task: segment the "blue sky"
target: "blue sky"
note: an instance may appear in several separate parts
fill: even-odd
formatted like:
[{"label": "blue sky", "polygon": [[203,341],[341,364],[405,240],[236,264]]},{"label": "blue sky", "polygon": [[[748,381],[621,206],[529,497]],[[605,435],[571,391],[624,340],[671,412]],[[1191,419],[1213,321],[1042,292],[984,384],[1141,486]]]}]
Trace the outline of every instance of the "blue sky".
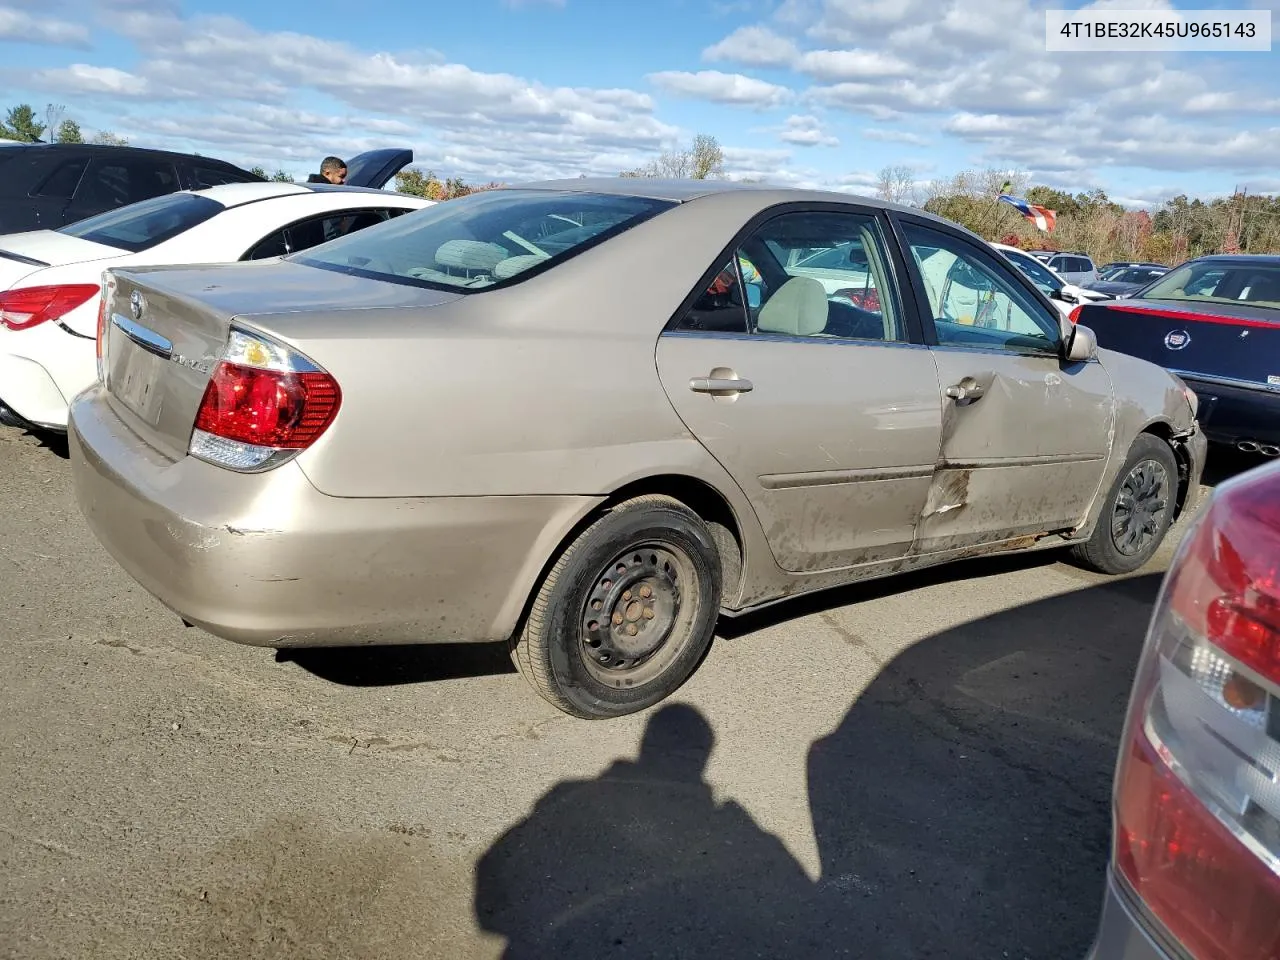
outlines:
[{"label": "blue sky", "polygon": [[[305,175],[329,152],[349,156],[374,146],[412,146],[420,165],[474,182],[615,173],[708,132],[725,146],[730,176],[871,193],[884,167],[906,165],[922,189],[968,168],[1024,171],[1032,180],[1072,190],[1100,187],[1129,205],[1155,202],[1175,193],[1224,194],[1237,186],[1280,193],[1280,52],[1236,54],[1049,54],[1044,51],[1044,9],[1087,5],[1039,0],[527,0],[471,0],[467,3],[383,3],[220,0],[0,0],[0,103],[60,104],[87,129],[112,129],[136,144],[188,150]],[[1194,0],[1184,8],[1280,8],[1280,0]],[[1098,0],[1087,8],[1170,8],[1165,0]]]}]

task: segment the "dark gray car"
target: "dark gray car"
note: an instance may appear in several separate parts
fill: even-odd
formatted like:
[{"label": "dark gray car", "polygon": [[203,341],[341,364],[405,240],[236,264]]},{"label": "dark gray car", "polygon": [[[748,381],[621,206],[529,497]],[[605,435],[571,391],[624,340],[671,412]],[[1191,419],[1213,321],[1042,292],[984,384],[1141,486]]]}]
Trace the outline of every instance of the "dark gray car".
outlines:
[{"label": "dark gray car", "polygon": [[1123,266],[1103,272],[1098,280],[1088,281],[1079,284],[1082,288],[1106,294],[1115,298],[1127,298],[1168,272],[1168,268],[1151,266]]}]

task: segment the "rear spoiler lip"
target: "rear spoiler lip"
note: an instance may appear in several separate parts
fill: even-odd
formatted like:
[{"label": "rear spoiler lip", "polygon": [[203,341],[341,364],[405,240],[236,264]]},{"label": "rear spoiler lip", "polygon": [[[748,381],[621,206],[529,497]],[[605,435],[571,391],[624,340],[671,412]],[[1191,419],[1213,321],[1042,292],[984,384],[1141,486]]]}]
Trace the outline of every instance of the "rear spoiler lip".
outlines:
[{"label": "rear spoiler lip", "polygon": [[1102,306],[1108,310],[1139,314],[1189,322],[1201,322],[1231,326],[1239,326],[1264,329],[1280,329],[1280,313],[1275,321],[1271,321],[1189,311],[1143,306],[1112,301],[1093,305]]},{"label": "rear spoiler lip", "polygon": [[0,257],[31,266],[39,267],[43,268],[51,265],[50,263],[6,250],[0,249]]}]

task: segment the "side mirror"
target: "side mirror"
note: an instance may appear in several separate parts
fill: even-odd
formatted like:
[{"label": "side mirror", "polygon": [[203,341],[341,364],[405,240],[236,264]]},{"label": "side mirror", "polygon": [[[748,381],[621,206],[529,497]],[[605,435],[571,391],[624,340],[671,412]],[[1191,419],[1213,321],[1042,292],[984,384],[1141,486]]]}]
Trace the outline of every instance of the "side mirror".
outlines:
[{"label": "side mirror", "polygon": [[1065,340],[1065,359],[1070,362],[1086,362],[1096,358],[1098,349],[1096,334],[1089,328],[1075,323],[1070,334]]}]

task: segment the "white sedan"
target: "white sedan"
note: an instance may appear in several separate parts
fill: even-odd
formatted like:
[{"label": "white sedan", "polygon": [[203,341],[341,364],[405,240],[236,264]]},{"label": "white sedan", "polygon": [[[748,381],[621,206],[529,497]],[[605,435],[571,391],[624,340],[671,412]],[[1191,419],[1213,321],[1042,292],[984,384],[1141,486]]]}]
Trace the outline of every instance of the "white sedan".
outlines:
[{"label": "white sedan", "polygon": [[[1085,289],[1069,282],[1039,259],[1019,248],[1000,243],[989,244],[1008,259],[1038,287],[1064,316],[1069,316],[1076,305],[1105,299],[1106,295]],[[1061,296],[1054,296],[1056,290]]]},{"label": "white sedan", "polygon": [[124,207],[60,228],[0,236],[0,418],[26,426],[65,431],[69,401],[96,380],[96,337],[102,273],[108,267],[202,264],[264,259],[293,253],[432,204],[429,200],[372,189],[321,184],[263,183],[231,184],[165,195]]}]

